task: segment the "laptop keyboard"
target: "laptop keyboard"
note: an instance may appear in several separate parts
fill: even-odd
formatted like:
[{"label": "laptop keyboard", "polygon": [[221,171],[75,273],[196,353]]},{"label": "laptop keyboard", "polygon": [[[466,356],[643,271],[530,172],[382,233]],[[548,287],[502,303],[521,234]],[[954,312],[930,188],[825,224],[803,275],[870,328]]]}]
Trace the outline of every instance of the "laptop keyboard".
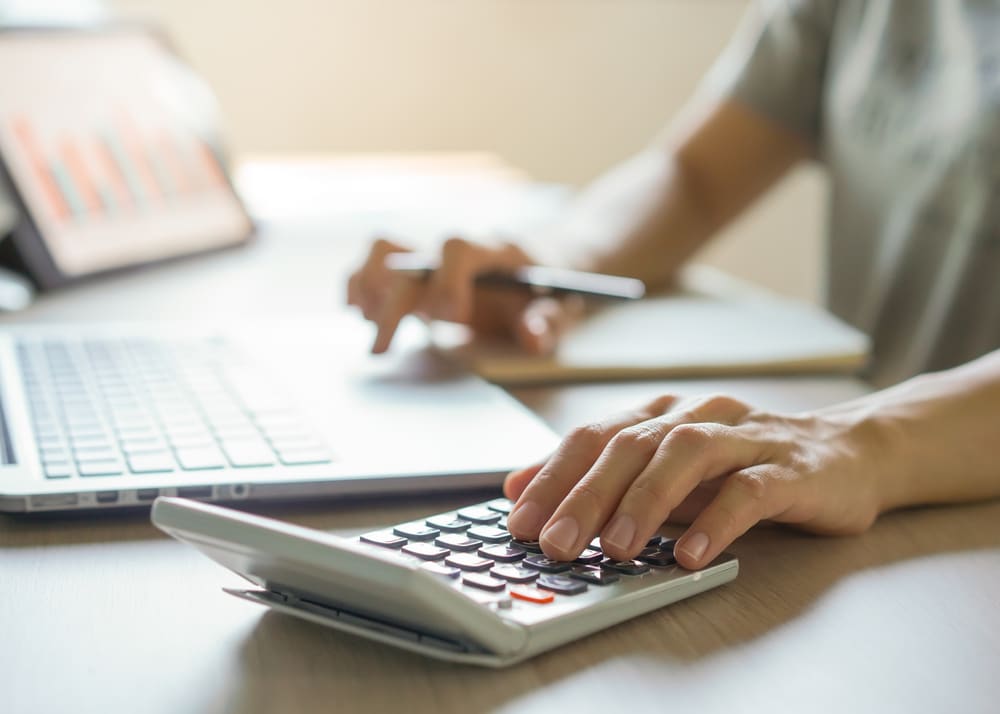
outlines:
[{"label": "laptop keyboard", "polygon": [[16,349],[38,451],[46,479],[92,478],[234,469],[249,469],[329,463],[333,458],[324,442],[300,422],[292,408],[221,339],[180,342],[130,338],[83,340],[20,340]]}]

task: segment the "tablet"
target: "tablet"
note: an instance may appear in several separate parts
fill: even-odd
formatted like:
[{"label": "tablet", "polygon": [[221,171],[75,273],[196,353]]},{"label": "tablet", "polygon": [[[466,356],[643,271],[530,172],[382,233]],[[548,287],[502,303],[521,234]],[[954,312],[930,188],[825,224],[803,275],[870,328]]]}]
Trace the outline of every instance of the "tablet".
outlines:
[{"label": "tablet", "polygon": [[181,61],[158,33],[148,27],[127,25],[95,28],[29,28],[0,30],[0,131],[0,166],[9,193],[20,214],[11,234],[18,258],[41,288],[50,288],[96,274],[245,242],[252,235],[252,222],[230,183],[220,149],[216,105],[206,85]]}]

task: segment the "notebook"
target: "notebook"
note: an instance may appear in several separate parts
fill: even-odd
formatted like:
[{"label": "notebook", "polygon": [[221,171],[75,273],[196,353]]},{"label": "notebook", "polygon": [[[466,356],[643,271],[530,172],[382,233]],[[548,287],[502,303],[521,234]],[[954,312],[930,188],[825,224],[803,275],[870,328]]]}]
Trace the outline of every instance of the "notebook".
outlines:
[{"label": "notebook", "polygon": [[641,300],[596,306],[563,337],[555,355],[545,357],[525,355],[509,342],[461,339],[453,333],[435,333],[439,348],[490,381],[502,384],[533,384],[554,382],[815,373],[852,373],[864,366],[871,346],[866,335],[818,307],[805,302],[783,297],[703,266],[687,272],[678,291]]}]

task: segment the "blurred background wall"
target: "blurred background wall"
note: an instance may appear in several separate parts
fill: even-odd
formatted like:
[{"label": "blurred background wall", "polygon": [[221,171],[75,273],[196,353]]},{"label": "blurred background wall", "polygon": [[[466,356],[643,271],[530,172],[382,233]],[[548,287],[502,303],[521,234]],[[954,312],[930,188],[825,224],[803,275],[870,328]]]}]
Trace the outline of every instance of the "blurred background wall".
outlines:
[{"label": "blurred background wall", "polygon": [[[539,179],[580,185],[641,146],[678,111],[737,24],[749,0],[108,0],[104,5],[113,13],[156,20],[167,28],[181,53],[207,78],[220,99],[231,146],[238,156],[269,153],[460,150],[490,150]],[[818,170],[802,170],[709,249],[702,259],[792,295],[814,300],[818,294],[823,186]],[[39,8],[43,0],[21,0],[20,4]]]}]

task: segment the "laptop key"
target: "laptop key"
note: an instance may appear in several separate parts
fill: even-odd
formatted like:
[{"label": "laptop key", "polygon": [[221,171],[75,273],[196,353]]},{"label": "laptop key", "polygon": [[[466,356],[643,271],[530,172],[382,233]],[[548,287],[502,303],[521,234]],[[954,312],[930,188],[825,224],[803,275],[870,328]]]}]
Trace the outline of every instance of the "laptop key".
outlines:
[{"label": "laptop key", "polygon": [[44,464],[43,468],[46,479],[56,479],[69,478],[73,473],[72,466],[67,462],[54,462]]},{"label": "laptop key", "polygon": [[115,460],[118,456],[118,450],[110,447],[92,447],[84,449],[73,449],[73,455],[76,463],[99,461]]},{"label": "laptop key", "polygon": [[275,461],[274,455],[270,448],[262,442],[250,441],[238,441],[234,442],[224,441],[222,447],[230,463],[235,467],[260,467],[273,465]]},{"label": "laptop key", "polygon": [[134,473],[161,473],[174,471],[176,467],[173,457],[168,452],[161,452],[159,453],[144,453],[127,455],[126,460],[130,470]]},{"label": "laptop key", "polygon": [[331,463],[332,457],[326,450],[310,450],[278,450],[279,460],[286,465],[301,465],[320,464]]},{"label": "laptop key", "polygon": [[122,474],[124,470],[122,462],[118,460],[105,460],[101,461],[93,461],[81,462],[77,464],[77,469],[80,476],[87,477],[112,476]]},{"label": "laptop key", "polygon": [[221,452],[216,448],[184,448],[175,450],[177,459],[182,469],[187,470],[197,470],[220,469],[225,466],[225,461]]}]

